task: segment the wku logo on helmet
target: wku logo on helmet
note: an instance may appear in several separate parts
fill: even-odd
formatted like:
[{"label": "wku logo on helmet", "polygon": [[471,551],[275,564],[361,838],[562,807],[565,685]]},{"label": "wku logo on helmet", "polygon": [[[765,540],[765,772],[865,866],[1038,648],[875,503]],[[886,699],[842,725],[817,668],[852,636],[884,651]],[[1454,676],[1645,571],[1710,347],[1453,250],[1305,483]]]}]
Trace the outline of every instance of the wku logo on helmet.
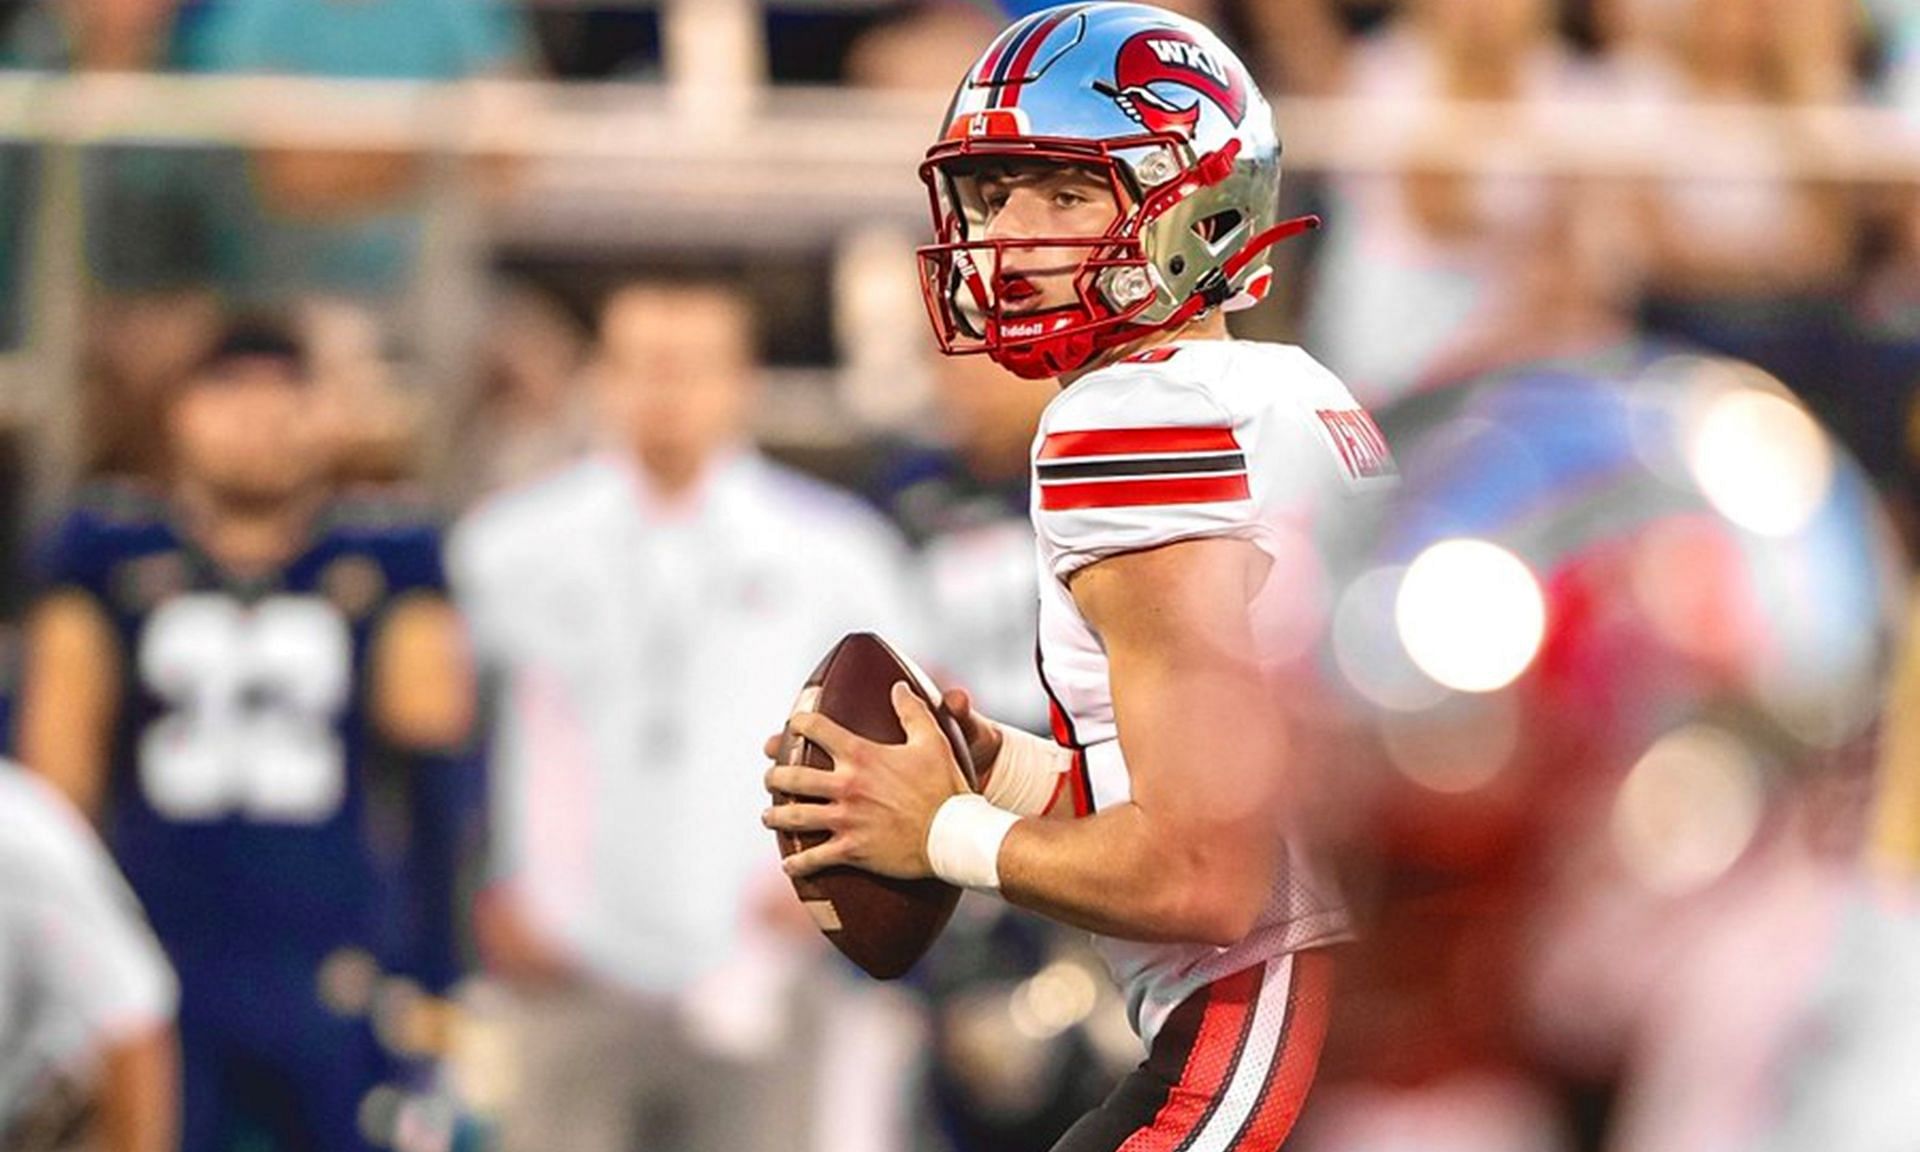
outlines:
[{"label": "wku logo on helmet", "polygon": [[1155,85],[1177,85],[1189,88],[1213,101],[1237,128],[1246,113],[1248,94],[1242,77],[1225,66],[1218,56],[1183,32],[1171,29],[1157,29],[1136,34],[1121,47],[1115,59],[1115,78],[1112,84],[1096,81],[1094,88],[1113,99],[1128,115],[1150,131],[1191,135],[1201,113],[1198,100],[1182,105],[1162,94]]}]

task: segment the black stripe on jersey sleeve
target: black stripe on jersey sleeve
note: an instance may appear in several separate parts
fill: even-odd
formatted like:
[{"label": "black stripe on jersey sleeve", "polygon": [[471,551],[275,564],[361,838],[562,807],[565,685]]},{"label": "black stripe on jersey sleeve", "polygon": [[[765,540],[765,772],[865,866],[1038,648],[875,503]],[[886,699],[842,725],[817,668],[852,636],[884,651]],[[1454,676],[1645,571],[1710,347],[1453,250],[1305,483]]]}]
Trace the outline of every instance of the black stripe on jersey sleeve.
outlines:
[{"label": "black stripe on jersey sleeve", "polygon": [[1227,473],[1246,470],[1244,453],[1215,453],[1163,457],[1046,463],[1037,464],[1036,472],[1041,482],[1096,478],[1115,478]]}]

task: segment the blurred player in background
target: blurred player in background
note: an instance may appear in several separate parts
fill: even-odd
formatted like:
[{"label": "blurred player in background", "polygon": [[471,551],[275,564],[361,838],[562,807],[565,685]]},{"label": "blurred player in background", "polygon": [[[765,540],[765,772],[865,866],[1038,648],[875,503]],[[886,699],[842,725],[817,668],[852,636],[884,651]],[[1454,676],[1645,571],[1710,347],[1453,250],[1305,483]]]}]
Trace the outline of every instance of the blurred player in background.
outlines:
[{"label": "blurred player in background", "polygon": [[57,792],[16,765],[0,764],[0,990],[0,1149],[39,1152],[73,1146],[91,1128],[91,1144],[104,1152],[173,1152],[177,1135],[177,1055],[173,1024],[178,992],[171,971],[141,912],[92,832]]},{"label": "blurred player in background", "polygon": [[1300,609],[1310,602],[1314,517],[1336,518],[1395,481],[1393,462],[1370,419],[1332,375],[1297,348],[1231,342],[1222,313],[1257,302],[1272,282],[1262,254],[1305,222],[1276,223],[1279,155],[1270,111],[1242,64],[1205,27],[1157,9],[1127,4],[1067,4],[1017,21],[967,73],[925,166],[939,243],[922,250],[922,275],[936,332],[948,353],[985,353],[1019,376],[1060,380],[1036,442],[1033,518],[1041,540],[1040,672],[1053,702],[1055,743],[975,719],[977,763],[989,765],[984,796],[967,793],[928,712],[899,687],[894,697],[911,740],[903,747],[863,742],[818,713],[796,716],[791,727],[833,754],[833,773],[777,764],[767,786],[827,802],[770,808],[770,827],[832,832],[828,842],[787,859],[796,874],[844,863],[895,876],[936,875],[1096,932],[1149,1058],[1055,1146],[1062,1152],[1152,1148],[1273,1150],[1287,1137],[1312,1078],[1328,1014],[1330,947],[1348,934],[1342,902],[1300,841],[1286,790],[1289,763],[1275,706],[1277,672],[1303,648]]},{"label": "blurred player in background", "polygon": [[1856,866],[1878,706],[1875,689],[1891,649],[1901,576],[1890,537],[1862,476],[1777,381],[1745,365],[1643,347],[1639,355],[1538,363],[1405,401],[1381,414],[1406,471],[1405,494],[1329,568],[1339,592],[1329,681],[1358,706],[1345,723],[1331,724],[1351,871],[1363,874],[1362,939],[1349,953],[1314,1123],[1294,1137],[1309,1152],[1379,1152],[1413,1145],[1435,1152],[1543,1152],[1559,1148],[1885,1148],[1870,1134],[1912,1130],[1912,1095],[1876,1085],[1877,1076],[1911,1075],[1920,995],[1913,916],[1865,889]]},{"label": "blurred player in background", "polygon": [[[905,606],[903,549],[881,518],[853,498],[761,457],[748,439],[757,389],[753,318],[743,294],[723,284],[651,282],[621,288],[605,303],[591,375],[606,443],[594,456],[482,504],[456,533],[455,575],[499,709],[490,739],[499,801],[499,873],[480,921],[490,964],[516,988],[512,1015],[519,1093],[506,1111],[506,1147],[527,1152],[605,1152],[665,1148],[715,1152],[888,1149],[893,1099],[862,1072],[863,1098],[835,1102],[809,1079],[837,1059],[813,1024],[836,985],[792,995],[798,966],[823,952],[812,922],[802,916],[763,833],[738,817],[764,800],[754,764],[765,715],[785,709],[816,658],[850,629],[913,635]],[[905,1053],[893,1053],[888,1074],[904,1077]]]},{"label": "blurred player in background", "polygon": [[330,494],[332,455],[302,343],[272,321],[235,321],[178,387],[165,415],[171,485],[162,499],[127,486],[84,493],[51,538],[44,561],[45,593],[29,617],[19,743],[22,759],[98,822],[180,974],[184,1098],[181,1147],[196,1152],[263,1137],[284,1148],[348,1149],[389,1144],[392,1133],[361,1132],[362,1103],[401,1071],[401,1056],[431,1045],[388,976],[405,976],[439,992],[452,982],[453,871],[472,775],[459,753],[469,734],[474,700],[461,629],[445,596],[437,533],[404,510],[339,503]]}]

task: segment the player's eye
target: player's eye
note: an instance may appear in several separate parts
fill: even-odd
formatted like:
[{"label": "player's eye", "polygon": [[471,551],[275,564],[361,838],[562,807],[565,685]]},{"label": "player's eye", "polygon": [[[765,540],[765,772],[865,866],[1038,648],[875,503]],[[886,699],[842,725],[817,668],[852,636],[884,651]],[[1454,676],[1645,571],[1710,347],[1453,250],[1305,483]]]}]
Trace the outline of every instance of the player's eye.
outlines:
[{"label": "player's eye", "polygon": [[990,185],[982,187],[981,198],[984,207],[989,215],[996,214],[1006,206],[1008,195],[1004,187],[995,185]]},{"label": "player's eye", "polygon": [[1089,203],[1091,198],[1082,192],[1070,189],[1061,189],[1054,193],[1053,200],[1054,206],[1063,209],[1072,209]]}]

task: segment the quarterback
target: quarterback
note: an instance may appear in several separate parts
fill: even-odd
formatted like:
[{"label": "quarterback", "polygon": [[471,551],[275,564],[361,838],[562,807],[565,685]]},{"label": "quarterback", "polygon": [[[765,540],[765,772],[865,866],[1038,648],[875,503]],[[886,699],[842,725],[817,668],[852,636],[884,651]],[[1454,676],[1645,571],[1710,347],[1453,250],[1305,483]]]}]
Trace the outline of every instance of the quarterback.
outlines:
[{"label": "quarterback", "polygon": [[1020,376],[1059,380],[1035,442],[1032,508],[1041,570],[1040,673],[1054,712],[1051,741],[991,722],[950,693],[983,768],[983,792],[968,791],[928,710],[900,685],[893,695],[910,740],[901,746],[867,743],[816,712],[795,716],[789,727],[829,750],[835,771],[775,764],[767,786],[823,802],[768,809],[770,828],[828,831],[827,841],[786,860],[795,875],[843,864],[897,877],[939,876],[1095,933],[1147,1049],[1147,1060],[1056,1144],[1056,1152],[1271,1151],[1288,1136],[1312,1080],[1327,1022],[1330,947],[1349,932],[1341,900],[1292,829],[1284,735],[1274,709],[1275,628],[1301,594],[1294,568],[1306,523],[1394,483],[1393,461],[1371,420],[1341,383],[1298,348],[1229,340],[1223,313],[1258,302],[1273,278],[1262,254],[1311,221],[1276,222],[1280,152],[1270,110],[1240,61],[1205,27],[1145,5],[1102,3],[1058,5],[1012,24],[966,74],[921,172],[930,192],[937,241],[920,251],[921,277],[936,335],[947,354],[985,354]]}]

